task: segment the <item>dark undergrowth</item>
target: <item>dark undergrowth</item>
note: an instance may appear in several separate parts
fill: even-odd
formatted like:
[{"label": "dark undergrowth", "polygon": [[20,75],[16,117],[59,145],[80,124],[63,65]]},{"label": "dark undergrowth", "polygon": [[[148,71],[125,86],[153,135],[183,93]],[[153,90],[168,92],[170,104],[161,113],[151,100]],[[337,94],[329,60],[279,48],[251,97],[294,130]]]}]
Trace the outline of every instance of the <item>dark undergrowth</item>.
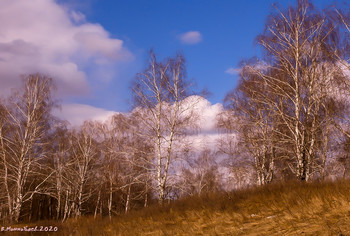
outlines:
[{"label": "dark undergrowth", "polygon": [[[88,216],[77,219],[70,219],[64,223],[52,221],[47,221],[25,224],[29,227],[38,226],[58,226],[58,232],[40,233],[26,233],[26,235],[83,235],[210,235],[350,235],[350,183],[346,181],[338,181],[336,182],[312,183],[291,182],[280,184],[274,184],[267,186],[237,191],[230,193],[214,193],[203,196],[190,197],[167,204],[162,207],[155,205],[123,215],[116,216],[111,219],[107,218],[100,218],[96,219]],[[10,235],[21,235],[23,234],[11,232]],[[11,227],[23,227],[23,224]]]}]

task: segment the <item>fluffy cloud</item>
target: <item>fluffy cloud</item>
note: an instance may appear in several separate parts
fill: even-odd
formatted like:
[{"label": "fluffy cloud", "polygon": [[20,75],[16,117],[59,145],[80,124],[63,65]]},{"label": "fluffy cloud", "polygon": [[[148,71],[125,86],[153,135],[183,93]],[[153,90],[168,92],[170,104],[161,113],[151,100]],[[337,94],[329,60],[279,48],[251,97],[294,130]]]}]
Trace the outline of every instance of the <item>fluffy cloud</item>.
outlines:
[{"label": "fluffy cloud", "polygon": [[[217,141],[225,136],[225,134],[220,133],[216,127],[216,120],[219,113],[223,111],[223,107],[221,103],[212,104],[205,98],[198,96],[191,96],[186,98],[183,104],[184,106],[188,106],[190,110],[194,111],[196,115],[196,132],[186,137],[186,145],[190,146],[192,151],[198,154],[205,149],[217,150]],[[76,127],[82,124],[87,120],[92,120],[105,122],[113,115],[117,113],[117,112],[82,104],[63,104],[60,109],[54,110],[54,115],[69,122],[71,126]],[[183,143],[178,145],[183,145]]]},{"label": "fluffy cloud", "polygon": [[217,117],[223,110],[223,106],[219,103],[215,104],[211,104],[208,100],[200,96],[190,96],[185,99],[183,105],[187,108],[188,106],[188,112],[194,112],[193,116],[194,115],[196,123],[196,132],[191,135],[186,137],[186,145],[191,146],[191,150],[195,152],[199,152],[205,149],[217,150],[217,143],[218,139],[223,137],[223,134],[219,132],[216,126],[217,121]]},{"label": "fluffy cloud", "polygon": [[63,104],[60,109],[54,110],[54,115],[61,119],[66,120],[70,123],[71,126],[77,126],[82,125],[84,121],[88,120],[92,120],[105,122],[106,121],[113,115],[117,113],[117,112],[105,110],[105,109],[94,107],[89,105],[79,104]]},{"label": "fluffy cloud", "polygon": [[180,41],[184,44],[196,44],[202,41],[202,36],[200,32],[198,31],[190,31],[180,35],[179,36]]},{"label": "fluffy cloud", "polygon": [[[190,106],[190,109],[194,111],[198,116],[196,119],[196,127],[197,133],[193,135],[193,137],[197,136],[203,138],[207,138],[212,135],[216,137],[218,133],[216,126],[216,119],[218,114],[223,111],[223,106],[219,103],[215,104],[211,104],[208,100],[202,97],[198,96],[191,96],[186,98],[184,102],[184,106]],[[54,111],[54,115],[62,119],[66,120],[72,125],[78,125],[82,124],[86,120],[94,120],[105,121],[111,116],[118,112],[113,111],[109,111],[104,109],[82,104],[63,104],[60,109]],[[209,139],[213,139],[209,137]]]},{"label": "fluffy cloud", "polygon": [[199,117],[197,124],[199,128],[199,132],[196,134],[191,136],[190,138],[193,148],[197,150],[202,150],[206,149],[217,150],[217,143],[218,139],[222,138],[223,134],[219,133],[219,132],[216,126],[217,121],[217,117],[223,110],[223,106],[219,103],[215,104],[211,104],[207,99],[202,98],[195,108],[197,113]]},{"label": "fluffy cloud", "polygon": [[28,1],[18,0],[2,0],[0,11],[0,78],[2,94],[11,87],[16,87],[19,82],[19,75],[39,72],[55,78],[60,95],[79,95],[86,94],[89,90],[89,80],[95,79],[88,76],[84,71],[85,68],[89,68],[89,75],[91,68],[96,67],[96,70],[101,70],[101,67],[111,70],[111,64],[132,58],[132,54],[123,46],[123,41],[118,39],[111,38],[108,33],[101,25],[88,23],[82,13],[71,11],[59,5],[53,0],[32,0]]},{"label": "fluffy cloud", "polygon": [[225,73],[233,75],[236,75],[240,73],[241,71],[241,69],[239,68],[228,68],[225,72]]},{"label": "fluffy cloud", "polygon": [[189,106],[191,111],[192,109],[196,115],[196,117],[198,116],[197,120],[196,121],[196,125],[199,129],[200,133],[205,134],[215,133],[217,132],[216,125],[216,119],[218,114],[223,111],[223,107],[222,104],[217,103],[217,104],[212,105],[208,100],[200,96],[199,96],[193,95],[195,96],[190,96],[185,99],[184,102],[184,106]]}]

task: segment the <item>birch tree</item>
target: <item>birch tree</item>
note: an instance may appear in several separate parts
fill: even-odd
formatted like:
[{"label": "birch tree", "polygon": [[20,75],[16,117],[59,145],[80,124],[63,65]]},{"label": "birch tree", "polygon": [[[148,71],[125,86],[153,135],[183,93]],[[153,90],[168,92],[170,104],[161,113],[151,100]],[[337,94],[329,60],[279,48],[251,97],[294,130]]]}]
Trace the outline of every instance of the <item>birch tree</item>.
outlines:
[{"label": "birch tree", "polygon": [[[273,179],[275,167],[276,152],[276,148],[275,148],[277,140],[274,134],[273,130],[276,123],[273,109],[268,100],[272,99],[265,88],[264,89],[264,84],[259,82],[259,78],[246,74],[246,70],[241,72],[242,79],[236,89],[236,91],[228,94],[225,99],[226,110],[221,115],[219,121],[219,127],[228,131],[232,131],[236,134],[237,146],[235,152],[240,152],[242,156],[246,149],[252,158],[252,164],[255,170],[257,185],[263,185],[271,182]],[[234,119],[231,118],[233,115]]]},{"label": "birch tree", "polygon": [[56,200],[56,219],[66,219],[68,211],[68,206],[66,205],[70,199],[68,193],[70,184],[68,180],[72,172],[71,168],[73,168],[74,160],[71,156],[72,145],[71,138],[71,132],[64,126],[57,128],[50,141],[52,152],[51,150],[52,155],[48,158],[47,169],[53,173],[49,180],[50,190],[46,193]]},{"label": "birch tree", "polygon": [[182,193],[181,196],[192,195],[200,195],[221,190],[221,185],[220,180],[222,177],[218,170],[219,166],[216,160],[218,156],[217,157],[216,153],[208,149],[204,149],[203,151],[199,152],[198,154],[190,152],[188,157],[186,159],[186,165],[182,168],[181,175],[181,180],[178,187]]},{"label": "birch tree", "polygon": [[75,197],[71,206],[74,211],[75,216],[80,216],[84,210],[83,205],[86,202],[90,199],[94,191],[94,185],[96,178],[96,169],[98,169],[99,153],[98,148],[97,150],[98,144],[94,138],[95,126],[90,122],[85,122],[79,131],[73,132],[72,137],[72,161],[74,162],[71,169],[72,173],[71,172],[70,183],[72,187],[74,196]]},{"label": "birch tree", "polygon": [[170,58],[162,62],[158,62],[153,52],[151,52],[150,57],[149,66],[144,72],[137,74],[133,88],[134,106],[138,108],[133,111],[139,114],[139,121],[144,132],[140,133],[154,145],[154,160],[151,161],[152,171],[155,175],[159,203],[162,204],[165,198],[170,166],[175,156],[174,144],[184,132],[191,121],[191,111],[189,108],[192,104],[185,104],[184,99],[190,94],[191,84],[187,83],[185,79],[185,62],[183,56],[178,55],[174,58]]},{"label": "birch tree", "polygon": [[133,185],[140,183],[140,177],[144,174],[137,171],[136,165],[143,165],[139,162],[134,160],[135,150],[142,149],[142,153],[147,153],[147,149],[143,145],[141,149],[142,141],[135,134],[135,127],[132,123],[130,117],[120,114],[116,114],[107,121],[103,123],[97,123],[99,138],[101,139],[102,165],[105,170],[103,175],[108,191],[108,214],[110,218],[112,216],[113,206],[114,197],[119,192],[125,193],[126,196],[124,209],[126,213],[130,208],[130,204],[133,193]]},{"label": "birch tree", "polygon": [[0,137],[1,149],[1,158],[3,167],[2,178],[4,184],[7,197],[7,205],[10,218],[18,222],[20,217],[23,204],[31,199],[35,193],[38,193],[40,188],[47,179],[47,176],[33,186],[26,186],[35,179],[34,176],[40,175],[40,161],[47,156],[45,146],[47,145],[45,136],[48,135],[50,117],[50,112],[54,104],[50,94],[53,87],[52,79],[38,74],[29,75],[24,78],[24,85],[22,90],[17,92],[10,98],[5,107],[5,113],[6,121],[2,124]]},{"label": "birch tree", "polygon": [[278,8],[269,16],[264,33],[256,38],[264,53],[263,61],[255,62],[249,62],[242,66],[241,84],[236,91],[236,95],[245,94],[239,100],[244,104],[235,112],[246,110],[244,114],[249,114],[249,121],[255,120],[250,126],[254,131],[267,129],[270,131],[262,136],[277,137],[278,143],[260,144],[250,151],[268,148],[271,153],[279,153],[279,159],[283,157],[290,169],[299,180],[307,181],[319,174],[323,175],[329,148],[328,141],[332,130],[337,123],[336,117],[342,116],[341,103],[337,94],[348,91],[348,77],[344,72],[339,52],[342,47],[343,31],[327,12],[317,10],[306,0],[298,0],[296,6],[283,11]]},{"label": "birch tree", "polygon": [[286,11],[278,11],[278,15],[272,16],[264,34],[258,37],[258,42],[270,57],[271,70],[277,70],[272,76],[266,73],[256,72],[268,86],[272,93],[278,96],[278,102],[274,101],[274,108],[285,131],[280,138],[291,145],[293,150],[290,154],[296,161],[289,166],[299,179],[309,181],[315,172],[319,157],[317,153],[320,147],[324,147],[323,154],[327,154],[327,139],[329,132],[330,119],[335,116],[336,110],[330,109],[335,100],[333,92],[342,90],[344,85],[348,85],[347,78],[343,71],[336,53],[339,49],[341,32],[336,23],[325,13],[316,10],[307,0],[299,0],[296,8],[291,8]]}]

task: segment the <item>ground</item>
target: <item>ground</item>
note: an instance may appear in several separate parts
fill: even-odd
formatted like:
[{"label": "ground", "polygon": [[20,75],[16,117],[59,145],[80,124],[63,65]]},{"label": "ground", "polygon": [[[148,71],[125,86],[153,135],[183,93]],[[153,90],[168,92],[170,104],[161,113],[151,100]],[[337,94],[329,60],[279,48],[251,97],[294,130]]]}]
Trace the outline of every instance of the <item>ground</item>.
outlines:
[{"label": "ground", "polygon": [[50,225],[57,226],[59,230],[59,235],[195,235],[350,235],[350,184],[346,181],[323,183],[307,183],[292,182],[281,184],[274,184],[264,187],[243,190],[230,193],[218,193],[192,197],[176,201],[161,207],[154,205],[141,210],[113,217],[110,221],[109,217],[96,219],[88,216],[77,219],[71,219],[64,223],[51,221],[24,224],[29,226],[40,225]]}]

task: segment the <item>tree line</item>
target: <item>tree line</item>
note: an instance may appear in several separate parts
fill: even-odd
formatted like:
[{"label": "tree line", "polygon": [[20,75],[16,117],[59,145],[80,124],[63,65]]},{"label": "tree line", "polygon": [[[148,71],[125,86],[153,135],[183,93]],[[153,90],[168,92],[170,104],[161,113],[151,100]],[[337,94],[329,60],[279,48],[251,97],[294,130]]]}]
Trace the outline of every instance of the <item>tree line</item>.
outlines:
[{"label": "tree line", "polygon": [[160,204],[186,196],[268,183],[290,179],[305,181],[320,179],[346,177],[350,164],[348,156],[350,143],[349,110],[349,48],[348,39],[350,31],[349,16],[335,7],[329,7],[323,10],[315,9],[309,1],[298,0],[296,6],[283,10],[277,8],[268,18],[265,31],[256,38],[262,52],[260,57],[242,61],[238,86],[226,95],[224,110],[217,116],[217,129],[221,137],[216,142],[216,149],[194,150],[189,138],[198,132],[197,120],[202,117],[195,109],[204,95],[195,91],[193,82],[186,79],[185,58],[180,54],[158,62],[154,52],[150,53],[148,67],[136,75],[132,85],[133,109],[130,113],[113,115],[107,122],[87,121],[78,128],[70,128],[65,121],[60,120],[52,115],[52,110],[60,105],[52,97],[54,83],[51,78],[40,74],[32,74],[24,77],[22,87],[0,101],[0,219],[5,222],[33,221],[43,219],[65,220],[70,217],[78,217],[82,215],[109,216],[124,213],[156,202]]},{"label": "tree line", "polygon": [[291,7],[283,11],[278,9],[268,17],[267,25],[264,32],[256,38],[262,50],[262,57],[242,62],[239,84],[236,89],[228,94],[225,101],[227,112],[221,117],[221,126],[238,134],[240,144],[245,152],[254,159],[253,163],[257,178],[257,185],[265,184],[284,176],[291,176],[303,181],[308,181],[314,179],[324,179],[326,175],[327,164],[337,159],[346,164],[349,133],[349,94],[350,90],[349,69],[349,17],[333,6],[321,11],[315,8],[309,1],[299,0],[296,7]]},{"label": "tree line", "polygon": [[[134,102],[135,106],[131,113],[114,115],[106,122],[86,121],[78,128],[70,127],[66,121],[60,120],[52,115],[52,110],[60,105],[51,97],[54,84],[52,78],[39,74],[32,74],[23,78],[23,86],[9,97],[1,101],[0,140],[1,169],[0,218],[8,222],[31,221],[41,219],[55,219],[64,221],[70,217],[78,217],[84,214],[109,216],[126,212],[133,208],[146,207],[151,201],[163,204],[165,200],[175,199],[186,195],[200,193],[210,186],[205,182],[214,181],[205,176],[205,165],[196,165],[203,167],[204,173],[195,173],[182,156],[189,152],[182,144],[186,136],[195,132],[194,121],[197,116],[192,108],[197,104],[201,96],[191,96],[192,83],[187,83],[183,55],[178,55],[161,62],[157,61],[155,55],[151,53],[148,67],[136,76],[133,86]],[[197,192],[196,178],[201,178],[201,184]],[[174,171],[186,172],[185,176]]]}]

